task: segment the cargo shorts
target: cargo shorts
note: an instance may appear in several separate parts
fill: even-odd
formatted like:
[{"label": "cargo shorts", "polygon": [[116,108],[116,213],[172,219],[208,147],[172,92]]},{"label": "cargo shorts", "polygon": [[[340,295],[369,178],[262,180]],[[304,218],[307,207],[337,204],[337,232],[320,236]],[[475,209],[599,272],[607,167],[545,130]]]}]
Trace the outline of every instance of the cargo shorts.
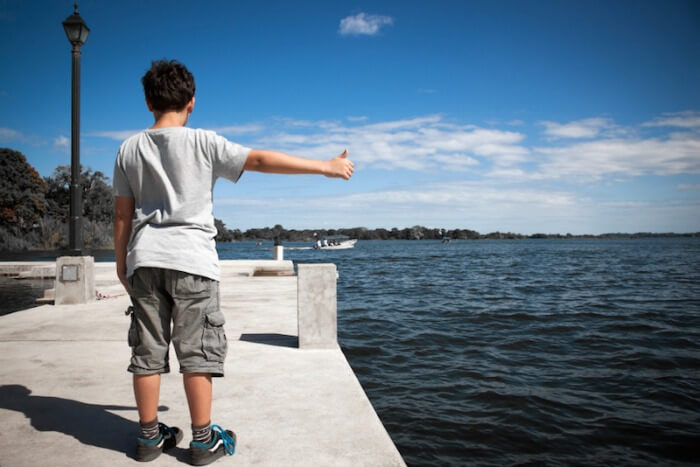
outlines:
[{"label": "cargo shorts", "polygon": [[207,373],[213,376],[224,376],[223,368],[228,346],[224,330],[225,318],[219,307],[219,283],[215,280],[179,271],[159,268],[144,267],[136,269],[133,275],[128,278],[129,292],[133,306],[127,342],[132,349],[131,363],[128,368],[129,372],[142,375],[169,373],[169,349],[171,340],[180,365],[180,373]]}]

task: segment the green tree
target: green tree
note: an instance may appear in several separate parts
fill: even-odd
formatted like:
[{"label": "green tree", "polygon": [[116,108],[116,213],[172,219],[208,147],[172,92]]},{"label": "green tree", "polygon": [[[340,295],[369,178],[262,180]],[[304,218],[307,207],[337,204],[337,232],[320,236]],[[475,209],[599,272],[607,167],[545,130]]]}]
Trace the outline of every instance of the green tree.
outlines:
[{"label": "green tree", "polygon": [[223,221],[219,219],[215,218],[214,220],[216,229],[217,229],[217,234],[214,241],[221,242],[230,242],[234,240],[234,236],[233,232],[227,229]]},{"label": "green tree", "polygon": [[37,172],[28,162],[26,158],[21,152],[6,148],[0,148],[0,226],[13,235],[20,235],[31,231],[35,226],[38,220],[46,211],[46,204],[45,200],[46,186]]},{"label": "green tree", "polygon": [[[93,171],[89,168],[85,169],[81,165],[81,175],[80,179],[83,210],[82,215],[90,221],[101,223],[111,223],[113,218],[113,197],[111,187],[108,183],[108,178],[100,171]],[[70,203],[71,170],[70,166],[58,166],[50,177],[44,179],[47,186],[47,192],[46,196],[49,216],[63,220],[69,217]]]}]

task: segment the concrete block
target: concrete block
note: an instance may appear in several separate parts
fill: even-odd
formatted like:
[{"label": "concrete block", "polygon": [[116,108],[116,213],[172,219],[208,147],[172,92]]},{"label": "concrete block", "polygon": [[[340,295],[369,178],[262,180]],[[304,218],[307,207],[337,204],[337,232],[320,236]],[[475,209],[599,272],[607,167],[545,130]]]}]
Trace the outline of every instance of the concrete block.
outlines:
[{"label": "concrete block", "polygon": [[63,256],[56,259],[55,302],[56,305],[70,304],[78,304],[91,302],[95,300],[95,287],[94,258],[91,256]]},{"label": "concrete block", "polygon": [[281,245],[276,245],[272,248],[274,249],[273,254],[273,259],[277,261],[280,261],[284,259],[284,247]]},{"label": "concrete block", "polygon": [[337,292],[336,285],[337,273],[335,264],[298,264],[297,294],[297,312],[299,348],[307,349],[337,348]]}]

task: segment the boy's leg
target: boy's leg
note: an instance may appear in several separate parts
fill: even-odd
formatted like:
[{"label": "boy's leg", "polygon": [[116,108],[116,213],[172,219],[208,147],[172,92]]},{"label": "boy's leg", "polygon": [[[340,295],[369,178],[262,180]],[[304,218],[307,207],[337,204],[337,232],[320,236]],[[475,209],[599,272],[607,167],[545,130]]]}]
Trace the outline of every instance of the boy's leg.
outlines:
[{"label": "boy's leg", "polygon": [[155,459],[165,450],[176,446],[184,435],[178,427],[169,427],[159,422],[157,416],[160,388],[160,374],[169,372],[168,353],[170,341],[170,327],[171,305],[164,289],[163,278],[163,271],[157,268],[138,268],[129,279],[129,292],[133,306],[132,322],[129,331],[129,344],[132,348],[132,356],[129,371],[133,373],[133,388],[139,414],[140,435],[137,437],[135,459],[143,462]]},{"label": "boy's leg", "polygon": [[209,425],[211,420],[212,392],[212,380],[210,374],[198,373],[187,373],[183,375],[183,381],[188,403],[193,428],[194,427],[201,427],[205,425]]},{"label": "boy's leg", "polygon": [[163,270],[156,268],[138,268],[129,279],[130,297],[134,307],[130,335],[132,350],[132,356],[129,371],[133,373],[133,387],[141,424],[156,421],[160,387],[160,374],[169,372],[168,352],[170,341],[171,306],[168,297],[164,295],[164,277]]},{"label": "boy's leg", "polygon": [[160,374],[143,375],[133,374],[133,385],[135,398],[138,409],[140,424],[145,425],[151,423],[157,420],[157,412],[159,399],[160,381]]},{"label": "boy's leg", "polygon": [[179,360],[192,421],[191,464],[196,465],[206,465],[227,454],[231,455],[235,452],[236,436],[231,430],[226,430],[217,425],[211,425],[212,389],[212,378],[223,376],[224,370],[224,362],[227,351],[227,342],[224,330],[225,318],[219,307],[219,286],[218,281],[177,271],[169,271],[171,292],[173,299],[172,315],[173,319],[172,341]]}]

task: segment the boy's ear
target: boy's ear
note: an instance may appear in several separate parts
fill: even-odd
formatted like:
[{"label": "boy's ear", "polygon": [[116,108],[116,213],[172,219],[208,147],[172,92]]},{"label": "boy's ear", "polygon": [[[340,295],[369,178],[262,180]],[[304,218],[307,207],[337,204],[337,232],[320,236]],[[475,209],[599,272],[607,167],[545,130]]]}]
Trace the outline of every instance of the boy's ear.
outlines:
[{"label": "boy's ear", "polygon": [[146,97],[145,101],[149,111],[152,112],[154,111],[152,106],[148,99]]},{"label": "boy's ear", "polygon": [[191,114],[193,111],[195,103],[195,97],[193,96],[186,106],[187,112],[189,114]]}]

